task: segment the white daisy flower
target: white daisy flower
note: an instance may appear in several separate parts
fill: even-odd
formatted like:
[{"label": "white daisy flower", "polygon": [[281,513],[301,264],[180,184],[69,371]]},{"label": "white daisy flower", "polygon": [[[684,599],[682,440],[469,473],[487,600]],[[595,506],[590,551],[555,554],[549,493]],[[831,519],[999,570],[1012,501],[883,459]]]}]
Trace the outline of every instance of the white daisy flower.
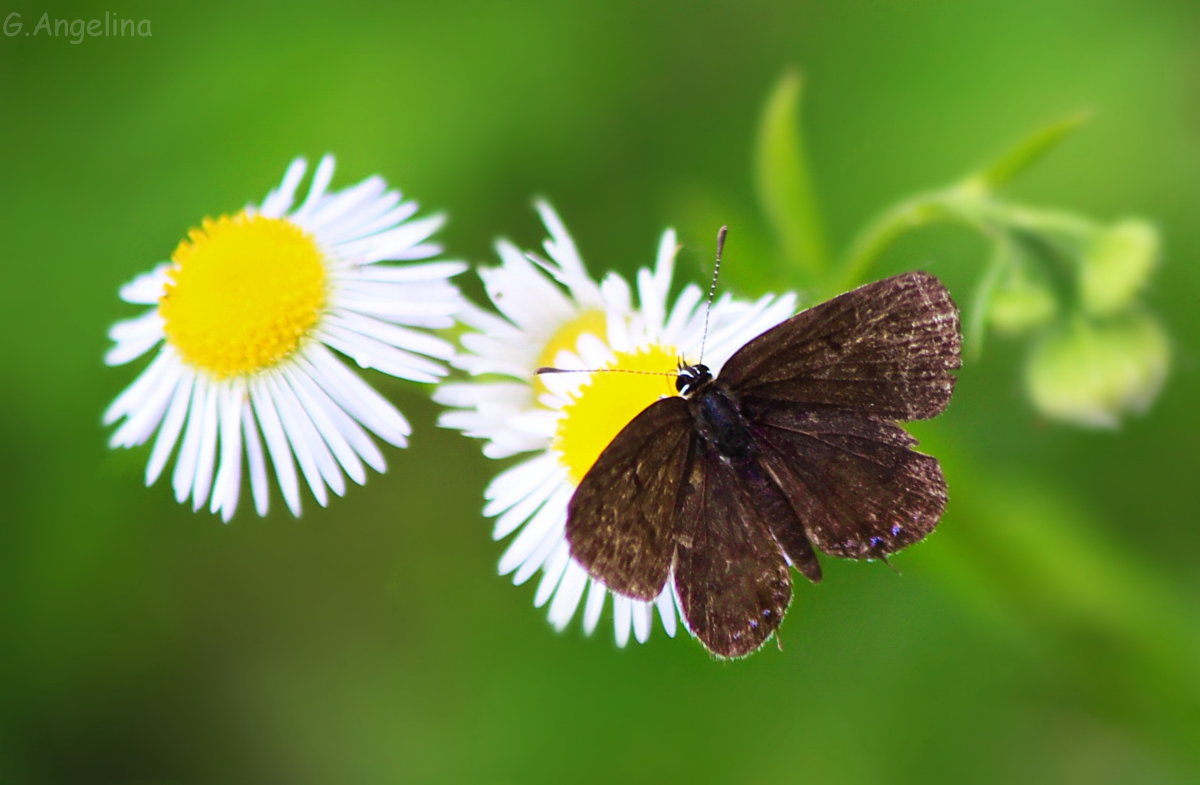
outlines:
[{"label": "white daisy flower", "polygon": [[[483,453],[494,460],[521,454],[522,461],[502,471],[486,488],[483,514],[496,519],[492,536],[499,539],[514,535],[500,561],[498,570],[520,585],[541,570],[534,605],[549,605],[549,620],[559,630],[566,628],[583,601],[583,627],[589,634],[596,628],[609,590],[570,558],[565,533],[567,504],[579,482],[611,439],[644,408],[662,396],[675,395],[674,379],[680,358],[695,362],[704,337],[705,305],[702,289],[690,283],[670,305],[669,295],[677,246],[674,230],[664,232],[653,269],[639,269],[636,278],[636,305],[630,284],[612,272],[597,284],[588,274],[558,215],[545,203],[536,204],[550,236],[544,243],[548,261],[526,254],[505,240],[496,244],[502,265],[478,270],[497,315],[467,303],[460,320],[475,331],[465,333],[452,364],[476,377],[475,381],[441,384],[433,398],[452,409],[441,416],[438,423],[484,440]],[[790,294],[747,302],[723,295],[712,304],[703,361],[715,371],[745,342],[794,314],[795,296]],[[665,632],[674,637],[680,612],[670,582],[654,603],[612,595],[616,643],[623,647],[631,636],[644,643],[650,635],[655,608]],[[567,369],[625,369],[651,373],[533,374],[541,365]]]},{"label": "white daisy flower", "polygon": [[366,430],[395,446],[404,447],[411,428],[401,413],[339,359],[335,350],[363,367],[419,382],[437,382],[453,352],[451,345],[424,330],[449,327],[463,301],[449,278],[466,268],[458,262],[393,265],[380,262],[424,260],[442,253],[429,239],[445,220],[439,215],[411,220],[418,208],[375,176],[340,191],[327,191],[335,164],[328,155],[316,167],[308,193],[297,207],[294,196],[308,166],[303,159],[293,160],[277,190],[235,215],[205,220],[182,240],[170,259],[121,288],[120,297],[128,303],[153,306],[141,316],[114,324],[106,364],[125,364],[159,347],[152,361],[106,410],[104,424],[120,423],[109,441],[112,447],[138,446],[155,436],[145,474],[147,486],[158,479],[179,443],[171,480],[177,501],[208,508],[229,521],[237,505],[245,459],[256,512],[264,516],[268,509],[268,455],[287,507],[298,516],[301,506],[296,464],[319,504],[327,505],[329,491],[343,495],[346,475],[361,485],[366,479],[365,465],[384,472],[385,458]]}]

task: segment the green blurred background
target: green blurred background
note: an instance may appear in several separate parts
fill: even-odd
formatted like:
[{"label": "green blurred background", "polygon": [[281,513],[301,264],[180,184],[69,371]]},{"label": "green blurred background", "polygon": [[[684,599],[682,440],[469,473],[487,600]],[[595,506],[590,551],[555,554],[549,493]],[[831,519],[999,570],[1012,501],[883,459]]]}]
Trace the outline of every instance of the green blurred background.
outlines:
[{"label": "green blurred background", "polygon": [[[0,431],[5,450],[0,565],[0,783],[760,782],[1200,782],[1200,481],[1197,348],[1200,284],[1200,4],[1125,0],[1042,2],[466,2],[412,4],[206,3],[187,10],[145,2],[9,4],[4,15],[151,18],[152,38],[0,38],[4,360]],[[1106,221],[1134,213],[1160,222],[1166,259],[1146,298],[1173,336],[1175,369],[1157,406],[1116,432],[1089,432],[1039,420],[1021,392],[1021,343],[991,340],[981,362],[966,366],[950,411],[916,430],[946,465],[952,505],[936,535],[893,561],[903,577],[880,564],[829,563],[822,586],[799,585],[781,640],[745,662],[717,663],[687,637],[617,650],[607,619],[591,639],[576,624],[560,636],[532,606],[533,584],[515,588],[494,573],[501,549],[480,514],[482,488],[497,469],[469,440],[437,428],[427,389],[374,377],[416,426],[410,451],[389,450],[390,472],[293,521],[276,498],[265,521],[243,509],[229,526],[174,504],[168,484],[141,487],[146,450],[109,452],[99,414],[135,371],[102,366],[108,324],[137,312],[116,300],[116,287],[167,255],[191,224],[263,197],[294,155],[338,154],[337,185],[378,173],[452,220],[441,236],[451,255],[489,264],[498,234],[532,247],[542,236],[529,201],[545,194],[560,210],[594,272],[647,264],[664,225],[682,230],[681,278],[703,279],[716,225],[730,223],[726,287],[751,287],[757,249],[769,244],[751,180],[752,145],[763,99],[788,65],[806,74],[806,126],[830,235],[839,246],[880,207],[911,191],[951,180],[1041,124],[1083,108],[1093,119],[1018,184],[1020,199],[1076,209]],[[940,273],[963,302],[979,273],[983,246],[964,232],[930,231],[893,250],[879,274],[921,266]]]}]

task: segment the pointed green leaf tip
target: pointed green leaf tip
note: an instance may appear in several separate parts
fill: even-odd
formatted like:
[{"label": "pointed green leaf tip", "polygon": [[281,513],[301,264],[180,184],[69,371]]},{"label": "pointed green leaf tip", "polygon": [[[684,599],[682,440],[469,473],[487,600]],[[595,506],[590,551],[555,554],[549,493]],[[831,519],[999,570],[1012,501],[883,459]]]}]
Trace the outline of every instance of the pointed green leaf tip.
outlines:
[{"label": "pointed green leaf tip", "polygon": [[1005,185],[1029,168],[1087,120],[1090,116],[1090,112],[1078,112],[1035,131],[993,162],[982,169],[969,179],[987,190],[994,190]]},{"label": "pointed green leaf tip", "polygon": [[810,280],[824,273],[828,265],[827,250],[821,218],[814,193],[802,126],[799,120],[803,93],[803,79],[797,70],[788,70],[779,79],[765,102],[760,119],[755,154],[756,190],[763,209],[788,262],[798,271],[807,275]]}]

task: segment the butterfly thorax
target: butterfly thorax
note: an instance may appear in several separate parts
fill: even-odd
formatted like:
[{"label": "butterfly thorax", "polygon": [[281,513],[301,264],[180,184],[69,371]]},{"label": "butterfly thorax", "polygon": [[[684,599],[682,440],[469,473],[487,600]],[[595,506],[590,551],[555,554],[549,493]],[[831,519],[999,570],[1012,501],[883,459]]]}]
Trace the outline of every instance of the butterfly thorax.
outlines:
[{"label": "butterfly thorax", "polygon": [[720,455],[730,458],[743,458],[752,452],[753,442],[738,401],[730,390],[713,379],[711,372],[706,366],[698,364],[681,368],[676,381],[676,387],[687,400],[699,434],[704,440],[712,445]]}]

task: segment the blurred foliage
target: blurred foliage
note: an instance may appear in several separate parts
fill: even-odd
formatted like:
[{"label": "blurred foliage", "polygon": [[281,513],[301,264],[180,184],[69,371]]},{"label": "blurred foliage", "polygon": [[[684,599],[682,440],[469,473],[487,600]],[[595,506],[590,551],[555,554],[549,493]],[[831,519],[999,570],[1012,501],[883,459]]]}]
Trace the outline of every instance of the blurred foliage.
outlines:
[{"label": "blurred foliage", "polygon": [[[1155,317],[1136,312],[1136,299],[1156,265],[1159,243],[1157,229],[1145,220],[1126,219],[1108,227],[1074,214],[1018,204],[1001,198],[998,191],[1031,167],[1078,126],[1083,117],[1071,117],[1040,129],[992,162],[950,186],[903,199],[881,213],[856,236],[838,267],[828,269],[821,243],[800,244],[798,237],[823,237],[802,142],[795,121],[799,93],[797,76],[787,73],[767,101],[756,159],[760,197],[780,247],[779,258],[801,263],[797,275],[788,275],[780,265],[779,286],[797,278],[813,290],[832,294],[866,283],[871,267],[884,252],[906,234],[936,222],[957,223],[979,232],[989,245],[965,318],[965,352],[970,360],[980,357],[988,323],[1007,334],[1046,333],[1031,352],[1025,370],[1030,400],[1045,416],[1084,426],[1113,427],[1126,412],[1143,412],[1159,393],[1169,366],[1169,345]],[[1091,323],[1095,317],[1109,317],[1105,326]]]},{"label": "blurred foliage", "polygon": [[[1200,580],[1194,567],[1200,422],[1195,336],[1200,335],[1200,226],[1196,219],[1200,7],[1186,0],[1032,2],[658,3],[223,4],[168,8],[141,0],[108,12],[153,22],[152,38],[0,37],[6,287],[0,293],[6,353],[4,519],[0,532],[0,783],[608,782],[617,779],[710,781],[1184,783],[1200,780]],[[377,172],[453,220],[442,238],[453,256],[488,263],[498,234],[529,248],[541,237],[529,199],[544,194],[563,212],[594,270],[633,271],[669,222],[686,242],[678,277],[703,280],[716,226],[730,224],[723,284],[744,291],[798,287],[815,299],[841,286],[917,267],[937,273],[954,291],[982,356],[965,367],[949,411],[912,429],[945,464],[952,504],[936,534],[886,566],[828,561],[821,586],[800,585],[781,642],[744,662],[714,664],[686,638],[617,651],[607,635],[554,634],[525,587],[514,589],[494,573],[499,550],[479,512],[482,488],[495,469],[469,440],[436,429],[427,389],[375,378],[416,426],[411,449],[386,453],[391,469],[324,510],[308,504],[304,518],[238,516],[229,527],[174,504],[167,486],[140,487],[145,452],[107,452],[98,414],[130,375],[101,365],[107,325],[125,315],[115,288],[169,253],[189,225],[262,196],[294,154],[338,153],[340,183]],[[963,179],[964,163],[1080,106],[1092,112],[1087,126],[1052,125],[1023,148],[1040,154],[1069,130],[1070,139],[1013,179],[1027,157],[999,154]],[[1116,431],[1058,425],[1034,382],[1073,412],[1084,403],[1121,414]],[[957,198],[913,211],[892,236],[893,199],[911,193]],[[23,16],[103,17],[104,8],[17,3]],[[1144,417],[1127,417],[1170,363],[1175,373]]]}]

